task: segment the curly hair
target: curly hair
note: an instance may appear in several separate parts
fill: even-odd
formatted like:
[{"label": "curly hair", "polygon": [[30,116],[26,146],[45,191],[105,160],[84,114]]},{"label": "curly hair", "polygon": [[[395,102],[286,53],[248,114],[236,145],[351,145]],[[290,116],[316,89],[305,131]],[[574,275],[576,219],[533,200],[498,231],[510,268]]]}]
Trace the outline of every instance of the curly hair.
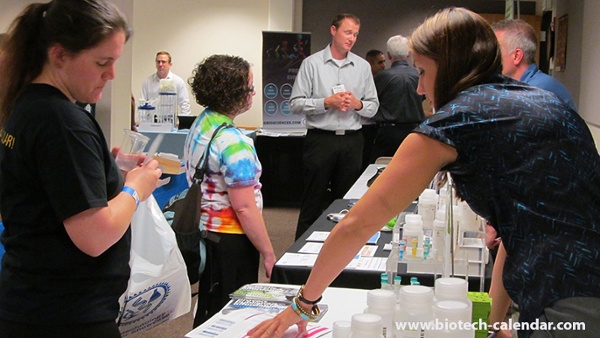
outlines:
[{"label": "curly hair", "polygon": [[227,55],[213,55],[206,58],[196,65],[188,82],[190,86],[198,104],[215,111],[224,114],[236,114],[246,106],[248,96],[252,89],[248,86],[249,79],[250,65],[247,61],[240,57]]}]

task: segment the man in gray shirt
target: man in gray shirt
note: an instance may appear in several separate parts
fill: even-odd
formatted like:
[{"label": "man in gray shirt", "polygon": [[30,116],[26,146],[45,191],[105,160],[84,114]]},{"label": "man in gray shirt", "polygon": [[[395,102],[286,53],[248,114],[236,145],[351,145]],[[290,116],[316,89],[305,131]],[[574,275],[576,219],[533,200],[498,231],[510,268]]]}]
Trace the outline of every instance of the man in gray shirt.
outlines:
[{"label": "man in gray shirt", "polygon": [[379,104],[370,66],[368,62],[350,51],[356,41],[360,26],[360,19],[352,14],[340,14],[334,18],[330,30],[332,41],[326,48],[310,56],[303,61],[293,87],[290,105],[292,112],[296,114],[305,114],[307,131],[303,152],[304,190],[296,234],[296,240],[305,232],[334,199],[342,198],[360,175],[362,162],[363,137],[360,132],[361,124],[361,117],[372,117],[377,111]]}]

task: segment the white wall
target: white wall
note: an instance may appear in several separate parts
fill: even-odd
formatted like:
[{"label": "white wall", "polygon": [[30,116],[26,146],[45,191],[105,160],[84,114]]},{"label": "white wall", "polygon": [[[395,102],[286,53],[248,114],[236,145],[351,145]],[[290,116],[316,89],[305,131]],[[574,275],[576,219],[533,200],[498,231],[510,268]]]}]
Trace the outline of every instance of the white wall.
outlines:
[{"label": "white wall", "polygon": [[[135,97],[139,96],[141,84],[145,78],[156,71],[154,62],[156,51],[165,50],[172,54],[173,62],[171,71],[186,80],[190,77],[195,65],[204,58],[214,54],[228,54],[240,56],[249,61],[253,66],[255,88],[262,88],[262,30],[291,31],[293,26],[293,0],[172,0],[167,3],[163,0],[133,0],[134,6],[133,26],[135,30],[133,41],[133,56],[131,89]],[[260,126],[262,122],[261,91],[254,97],[254,105],[250,111],[236,118],[236,125]],[[193,115],[199,114],[203,108],[198,105],[190,91],[190,98]]]},{"label": "white wall", "polygon": [[29,3],[38,2],[50,2],[47,0],[36,1],[22,0],[1,0],[0,9],[0,33],[5,33],[8,29],[10,24],[16,17]]},{"label": "white wall", "polygon": [[[107,84],[103,92],[102,97],[96,105],[96,119],[100,125],[110,147],[121,144],[123,134],[123,130],[130,129],[131,103],[131,94],[129,90],[132,80],[130,68],[133,62],[132,55],[132,41],[131,37],[125,46],[119,59],[116,64],[115,79]],[[133,0],[113,0],[124,14],[130,19],[133,14]]]}]

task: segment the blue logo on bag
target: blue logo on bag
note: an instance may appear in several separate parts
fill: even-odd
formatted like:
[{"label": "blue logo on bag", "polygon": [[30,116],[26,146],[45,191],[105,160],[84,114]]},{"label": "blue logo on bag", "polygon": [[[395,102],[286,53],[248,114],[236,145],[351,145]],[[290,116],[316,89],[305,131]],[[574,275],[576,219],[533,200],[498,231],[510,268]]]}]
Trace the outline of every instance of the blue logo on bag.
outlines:
[{"label": "blue logo on bag", "polygon": [[170,287],[168,283],[165,282],[154,285],[141,292],[125,298],[125,303],[120,323],[120,326],[132,324],[150,315],[159,308],[162,303],[167,299],[170,293]]}]

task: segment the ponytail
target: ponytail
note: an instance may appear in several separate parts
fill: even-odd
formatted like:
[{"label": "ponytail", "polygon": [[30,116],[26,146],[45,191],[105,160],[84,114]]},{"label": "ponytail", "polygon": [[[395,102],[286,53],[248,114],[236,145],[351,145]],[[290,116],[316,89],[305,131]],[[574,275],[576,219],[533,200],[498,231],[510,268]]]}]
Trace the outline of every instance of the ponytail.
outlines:
[{"label": "ponytail", "polygon": [[0,129],[6,123],[17,97],[32,80],[41,73],[46,59],[47,42],[43,34],[43,26],[44,14],[49,8],[51,3],[38,4],[30,4],[11,25],[0,45]]}]

